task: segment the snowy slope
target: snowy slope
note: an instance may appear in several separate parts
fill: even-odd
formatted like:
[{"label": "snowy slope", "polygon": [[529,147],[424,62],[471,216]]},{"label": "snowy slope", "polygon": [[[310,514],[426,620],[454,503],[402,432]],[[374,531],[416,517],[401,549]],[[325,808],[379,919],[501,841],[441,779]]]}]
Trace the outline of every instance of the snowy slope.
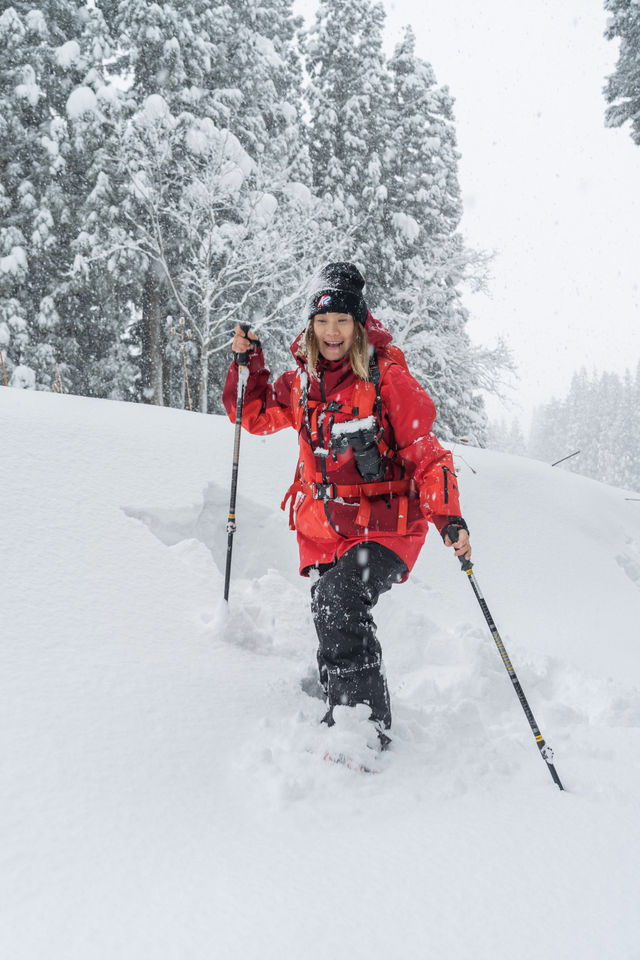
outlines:
[{"label": "snowy slope", "polygon": [[1,592],[0,956],[18,960],[100,960],[108,958],[425,958],[636,960],[640,957],[638,862],[640,854],[640,510],[627,493],[538,463],[473,449],[456,450],[465,514],[471,527],[476,573],[566,788],[563,795],[550,779],[468,583],[448,550],[431,534],[412,579],[382,599],[377,613],[394,707],[394,744],[374,777],[323,762],[317,755],[322,702],[304,692],[313,677],[314,633],[308,610],[308,583],[298,577],[295,541],[278,506],[294,467],[295,437],[286,433],[264,440],[243,435],[231,603],[225,610],[222,593],[233,427],[220,417],[0,388]]}]

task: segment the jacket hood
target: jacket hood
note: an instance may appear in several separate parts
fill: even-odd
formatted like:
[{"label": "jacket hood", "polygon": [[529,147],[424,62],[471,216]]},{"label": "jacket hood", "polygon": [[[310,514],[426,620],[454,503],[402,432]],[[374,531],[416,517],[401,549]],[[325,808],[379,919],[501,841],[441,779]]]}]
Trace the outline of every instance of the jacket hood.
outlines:
[{"label": "jacket hood", "polygon": [[[371,345],[376,348],[381,348],[387,346],[392,340],[392,336],[382,322],[374,318],[369,310],[367,316],[364,326],[364,330]],[[305,328],[296,338],[291,346],[292,353],[297,363],[304,366],[304,360],[297,355],[298,348],[306,332]]]}]

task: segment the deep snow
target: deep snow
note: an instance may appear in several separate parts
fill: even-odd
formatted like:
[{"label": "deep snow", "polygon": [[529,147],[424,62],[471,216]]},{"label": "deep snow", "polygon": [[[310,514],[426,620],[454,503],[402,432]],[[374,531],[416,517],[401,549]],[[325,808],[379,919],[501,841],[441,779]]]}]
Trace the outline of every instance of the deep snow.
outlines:
[{"label": "deep snow", "polygon": [[372,777],[320,760],[322,702],[311,695],[315,639],[308,609],[308,583],[298,577],[295,541],[278,506],[293,471],[296,439],[291,431],[266,439],[243,435],[233,577],[228,610],[222,600],[233,426],[220,417],[2,388],[0,392],[2,523],[0,864],[0,955],[15,960],[97,960],[103,958],[418,958],[498,960],[640,959],[639,860],[640,722],[638,623],[640,619],[640,512],[627,493],[546,465],[477,449],[455,448],[464,508],[472,533],[475,571],[566,789],[560,793],[550,779],[469,585],[434,530],[409,582],[381,599],[377,615],[394,707],[394,744]]}]

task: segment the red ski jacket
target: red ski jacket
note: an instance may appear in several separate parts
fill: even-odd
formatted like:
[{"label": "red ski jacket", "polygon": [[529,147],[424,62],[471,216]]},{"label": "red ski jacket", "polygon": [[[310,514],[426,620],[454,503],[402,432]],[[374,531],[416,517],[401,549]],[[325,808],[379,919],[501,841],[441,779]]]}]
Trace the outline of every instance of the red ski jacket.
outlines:
[{"label": "red ski jacket", "polygon": [[[382,543],[402,558],[410,572],[425,540],[429,520],[441,531],[451,517],[460,516],[459,496],[451,453],[441,446],[432,431],[436,413],[434,402],[401,362],[395,362],[388,352],[391,335],[369,312],[364,329],[378,357],[380,376],[377,392],[381,402],[373,413],[371,401],[377,391],[354,374],[348,357],[331,363],[320,358],[317,378],[308,377],[305,359],[296,355],[301,336],[291,346],[298,368],[285,373],[272,383],[260,348],[250,354],[248,380],[245,388],[242,424],[252,434],[264,435],[292,426],[299,432],[299,457],[293,482],[281,507],[290,499],[290,526],[296,530],[300,555],[300,572],[305,576],[313,564],[333,562],[353,546],[373,540]],[[352,447],[337,444],[336,437],[354,427],[352,421],[364,416],[376,426],[379,452],[384,456],[382,479],[369,484],[362,479]],[[235,418],[239,367],[232,361],[223,392],[223,402],[232,422]]]}]

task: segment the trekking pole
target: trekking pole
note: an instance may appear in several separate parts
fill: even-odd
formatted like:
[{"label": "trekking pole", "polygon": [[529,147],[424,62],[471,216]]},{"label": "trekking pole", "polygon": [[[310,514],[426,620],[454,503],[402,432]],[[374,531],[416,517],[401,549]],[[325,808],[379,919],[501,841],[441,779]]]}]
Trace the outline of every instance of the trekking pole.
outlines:
[{"label": "trekking pole", "polygon": [[[234,442],[232,472],[230,502],[227,525],[228,539],[226,561],[224,593],[224,600],[228,602],[230,579],[233,539],[236,528],[236,516],[235,518],[239,457],[243,406],[245,389],[248,378],[248,367],[250,351],[234,355],[238,368],[238,383],[236,405],[235,434]],[[250,328],[250,324],[242,324],[242,329],[246,337]],[[255,340],[255,346],[259,346],[259,341]]]},{"label": "trekking pole", "polygon": [[[534,736],[542,757],[547,764],[550,774],[560,790],[564,789],[553,763],[554,757],[553,749],[545,743],[503,643],[474,574],[471,561],[459,556],[462,569],[467,575],[485,618],[504,665],[507,671]],[[458,540],[458,527],[450,525],[444,529],[453,544]]]}]

